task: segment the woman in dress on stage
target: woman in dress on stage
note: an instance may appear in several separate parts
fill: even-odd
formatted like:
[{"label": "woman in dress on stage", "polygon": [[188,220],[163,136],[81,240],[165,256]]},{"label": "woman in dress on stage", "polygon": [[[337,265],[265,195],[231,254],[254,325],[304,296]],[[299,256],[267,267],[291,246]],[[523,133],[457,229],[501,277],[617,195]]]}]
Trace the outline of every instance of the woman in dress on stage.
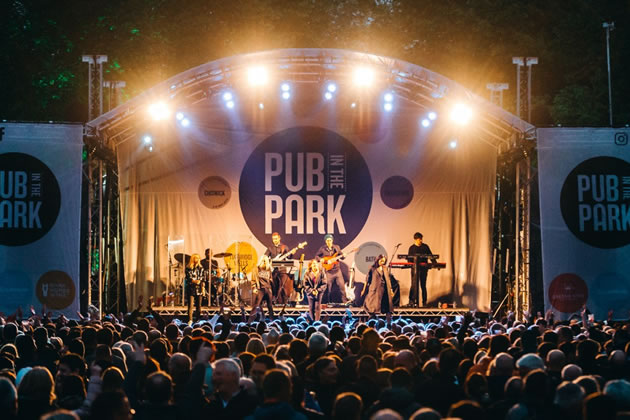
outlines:
[{"label": "woman in dress on stage", "polygon": [[379,255],[376,259],[369,272],[367,278],[362,294],[365,296],[364,305],[365,310],[373,317],[377,314],[382,313],[387,314],[393,312],[394,306],[393,300],[394,294],[392,290],[392,278],[386,265],[387,261],[387,257],[383,255]]},{"label": "woman in dress on stage", "polygon": [[193,254],[185,270],[185,285],[188,298],[188,313],[189,323],[192,323],[193,319],[193,299],[196,309],[194,314],[197,321],[200,317],[201,311],[202,282],[204,277],[204,270],[201,264],[201,259],[199,254]]},{"label": "woman in dress on stage", "polygon": [[312,260],[309,264],[307,271],[304,278],[304,291],[307,296],[310,316],[313,321],[319,321],[321,313],[321,304],[324,293],[327,287],[326,278],[318,260]]},{"label": "woman in dress on stage", "polygon": [[252,275],[252,287],[253,301],[251,313],[249,318],[249,322],[252,322],[256,316],[257,310],[260,309],[261,314],[265,314],[262,308],[262,300],[266,300],[269,312],[269,316],[272,320],[274,317],[272,302],[273,293],[272,288],[273,283],[272,272],[273,270],[270,258],[266,255],[263,255],[258,264],[254,269]]}]

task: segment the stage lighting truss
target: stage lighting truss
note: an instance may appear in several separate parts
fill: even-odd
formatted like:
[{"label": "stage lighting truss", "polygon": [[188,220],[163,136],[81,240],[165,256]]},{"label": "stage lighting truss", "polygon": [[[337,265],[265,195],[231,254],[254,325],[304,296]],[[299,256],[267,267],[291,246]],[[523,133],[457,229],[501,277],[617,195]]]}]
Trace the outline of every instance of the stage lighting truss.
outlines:
[{"label": "stage lighting truss", "polygon": [[[324,95],[329,92],[333,100],[346,86],[355,90],[347,94],[361,96],[349,97],[347,106],[356,110],[360,102],[369,101],[373,91],[381,86],[388,86],[387,91],[381,93],[381,109],[385,112],[391,112],[400,101],[417,106],[420,124],[425,117],[432,125],[440,111],[453,118],[453,126],[466,123],[473,128],[468,133],[502,151],[511,148],[515,134],[527,139],[535,138],[535,128],[526,122],[481,98],[446,77],[416,65],[389,58],[349,51],[324,49],[290,49],[263,52],[225,58],[190,69],[158,85],[141,95],[88,123],[86,127],[86,135],[96,136],[112,147],[134,137],[142,137],[140,130],[152,121],[160,121],[171,115],[171,108],[194,105],[219,95],[221,105],[231,110],[236,108],[237,100],[235,89],[268,85],[273,80],[283,81],[275,85],[284,101],[292,98],[295,84],[320,84]],[[148,105],[146,97],[167,99]],[[258,107],[263,98],[257,98],[253,105]],[[448,104],[463,104],[452,109]],[[148,113],[138,113],[143,109],[149,109]],[[392,94],[392,101],[386,101],[389,97],[388,93]],[[178,120],[181,126],[184,118]]]}]

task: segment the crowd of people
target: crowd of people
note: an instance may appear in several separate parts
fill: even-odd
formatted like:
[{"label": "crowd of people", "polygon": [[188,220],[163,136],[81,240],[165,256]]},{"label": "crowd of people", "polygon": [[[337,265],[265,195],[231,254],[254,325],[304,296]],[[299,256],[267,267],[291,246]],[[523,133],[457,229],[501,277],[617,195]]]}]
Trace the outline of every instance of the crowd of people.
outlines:
[{"label": "crowd of people", "polygon": [[268,419],[437,419],[449,417],[466,419],[630,419],[630,339],[629,322],[592,322],[586,318],[554,322],[551,312],[519,321],[510,313],[505,318],[492,320],[473,313],[451,319],[443,317],[419,322],[396,317],[364,319],[352,318],[351,314],[339,320],[312,321],[305,317],[246,320],[247,313],[233,314],[227,310],[191,325],[176,319],[167,323],[158,313],[140,303],[132,313],[99,317],[94,311],[77,321],[49,315],[0,316],[0,418],[5,419]]}]

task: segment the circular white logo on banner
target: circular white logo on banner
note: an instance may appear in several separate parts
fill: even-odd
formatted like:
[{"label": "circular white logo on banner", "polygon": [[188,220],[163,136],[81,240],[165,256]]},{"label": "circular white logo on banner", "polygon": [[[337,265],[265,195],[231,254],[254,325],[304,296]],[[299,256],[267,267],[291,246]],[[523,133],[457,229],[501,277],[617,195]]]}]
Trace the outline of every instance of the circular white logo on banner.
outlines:
[{"label": "circular white logo on banner", "polygon": [[360,246],[355,257],[356,268],[363,274],[367,274],[374,263],[376,259],[379,255],[383,255],[387,256],[387,253],[384,247],[380,244],[376,242],[366,242]]},{"label": "circular white logo on banner", "polygon": [[53,173],[43,162],[32,156],[22,153],[5,153],[0,155],[0,245],[13,246],[21,246],[37,241],[50,231],[57,219],[61,203],[61,194],[57,180]]},{"label": "circular white logo on banner", "polygon": [[211,176],[204,179],[200,184],[198,190],[198,198],[205,207],[212,209],[218,209],[224,207],[229,202],[231,195],[231,190],[227,181],[221,177],[217,176]]}]

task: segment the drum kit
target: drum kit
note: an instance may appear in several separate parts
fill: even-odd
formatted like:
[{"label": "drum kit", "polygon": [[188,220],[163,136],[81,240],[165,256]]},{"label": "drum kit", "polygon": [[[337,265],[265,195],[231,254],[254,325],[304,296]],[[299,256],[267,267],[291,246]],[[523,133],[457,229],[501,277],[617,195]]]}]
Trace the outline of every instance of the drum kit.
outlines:
[{"label": "drum kit", "polygon": [[[238,306],[242,300],[250,304],[251,296],[251,287],[249,281],[241,266],[238,273],[233,273],[228,264],[224,267],[219,267],[219,259],[233,257],[232,253],[223,252],[212,255],[206,254],[206,259],[201,260],[201,264],[203,269],[202,290],[202,306]],[[164,303],[174,305],[174,301],[178,301],[185,305],[184,293],[185,295],[185,284],[183,276],[175,276],[180,280],[175,283],[175,293],[169,293],[170,299],[166,298]],[[175,253],[173,256],[175,263],[171,264],[175,268],[174,272],[183,274],[185,272],[184,268],[189,264],[191,255],[183,253]]]}]

